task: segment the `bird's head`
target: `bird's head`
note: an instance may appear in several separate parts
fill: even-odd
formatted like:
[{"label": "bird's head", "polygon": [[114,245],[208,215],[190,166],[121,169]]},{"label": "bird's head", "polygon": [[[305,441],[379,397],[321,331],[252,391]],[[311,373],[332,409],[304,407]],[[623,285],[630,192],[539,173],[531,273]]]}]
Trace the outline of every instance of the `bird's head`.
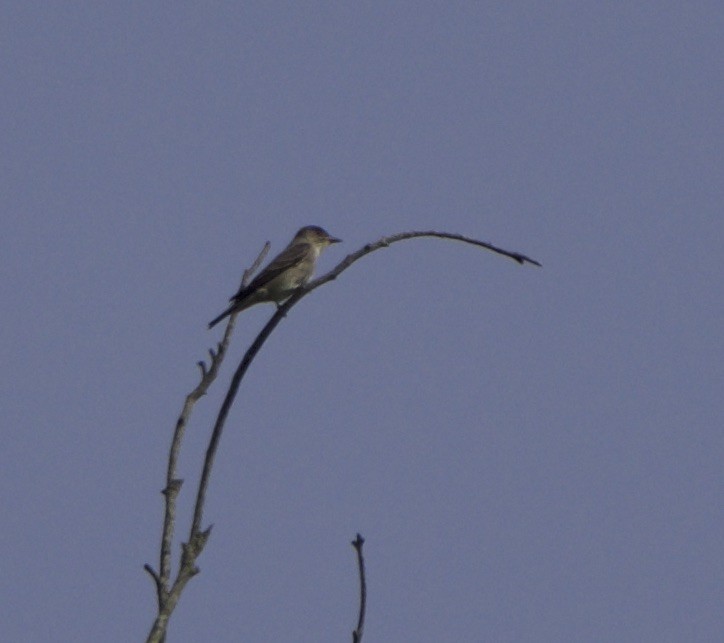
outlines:
[{"label": "bird's head", "polygon": [[333,237],[321,227],[317,226],[305,226],[298,231],[295,236],[294,241],[304,241],[318,247],[323,248],[335,243],[341,242],[341,239]]}]

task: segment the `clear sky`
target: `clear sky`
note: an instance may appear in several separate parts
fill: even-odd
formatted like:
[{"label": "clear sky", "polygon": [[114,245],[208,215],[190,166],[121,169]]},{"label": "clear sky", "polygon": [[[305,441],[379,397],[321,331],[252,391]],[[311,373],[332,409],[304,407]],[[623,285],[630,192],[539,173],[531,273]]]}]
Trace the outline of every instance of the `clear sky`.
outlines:
[{"label": "clear sky", "polygon": [[[318,224],[345,241],[322,255],[320,273],[366,242],[398,231],[435,229],[466,234],[528,254],[544,264],[540,270],[453,241],[412,240],[373,254],[300,303],[275,332],[250,370],[221,443],[204,518],[215,531],[170,625],[169,643],[258,641],[333,642],[350,640],[357,613],[357,574],[351,541],[358,531],[366,538],[369,594],[365,642],[718,641],[724,630],[724,290],[724,5],[720,2],[523,2],[3,3],[0,18],[2,164],[0,253],[2,390],[0,635],[7,641],[139,641],[154,617],[155,595],[143,563],[157,564],[166,453],[183,397],[197,383],[197,362],[222,335],[205,327],[236,289],[242,272],[268,239],[277,253],[301,225]],[[260,306],[243,314],[220,380],[196,408],[182,454],[179,530],[187,534],[191,501],[212,419],[239,357],[274,309]]]}]

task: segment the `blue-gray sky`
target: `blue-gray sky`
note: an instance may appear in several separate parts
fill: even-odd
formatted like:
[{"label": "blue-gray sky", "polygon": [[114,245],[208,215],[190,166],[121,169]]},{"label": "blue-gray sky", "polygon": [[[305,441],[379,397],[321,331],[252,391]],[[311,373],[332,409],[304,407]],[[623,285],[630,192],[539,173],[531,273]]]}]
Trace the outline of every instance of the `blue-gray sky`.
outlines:
[{"label": "blue-gray sky", "polygon": [[[141,564],[157,564],[166,453],[181,400],[197,381],[196,363],[221,335],[206,329],[267,239],[278,252],[302,224],[319,224],[346,241],[322,256],[321,272],[364,243],[392,232],[433,228],[475,236],[536,257],[544,268],[524,267],[481,250],[445,241],[411,241],[373,254],[303,301],[277,329],[250,371],[223,436],[205,515],[214,533],[171,623],[169,641],[350,641],[357,611],[357,573],[350,541],[359,530],[366,538],[369,596],[365,641],[715,641],[724,629],[723,395],[724,9],[719,2],[660,2],[370,3],[4,3],[0,23],[2,162],[2,357],[5,374],[0,481],[3,511],[0,631],[14,641],[140,641],[154,616],[155,594]],[[239,355],[274,309],[259,306],[240,317],[231,354],[213,391],[197,405],[181,461],[180,531],[184,533],[209,426]]]}]

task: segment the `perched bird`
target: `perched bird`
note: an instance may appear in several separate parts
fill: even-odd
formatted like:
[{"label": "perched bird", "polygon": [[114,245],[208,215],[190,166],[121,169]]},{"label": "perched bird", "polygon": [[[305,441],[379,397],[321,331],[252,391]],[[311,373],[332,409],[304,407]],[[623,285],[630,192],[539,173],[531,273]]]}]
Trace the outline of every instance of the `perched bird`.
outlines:
[{"label": "perched bird", "polygon": [[314,271],[316,261],[322,250],[331,244],[340,242],[341,240],[330,236],[323,228],[316,226],[307,226],[300,229],[288,246],[255,277],[248,286],[241,288],[230,300],[231,304],[224,312],[209,323],[210,329],[229,315],[242,311],[258,303],[273,302],[280,304],[290,297],[296,289],[308,282]]}]

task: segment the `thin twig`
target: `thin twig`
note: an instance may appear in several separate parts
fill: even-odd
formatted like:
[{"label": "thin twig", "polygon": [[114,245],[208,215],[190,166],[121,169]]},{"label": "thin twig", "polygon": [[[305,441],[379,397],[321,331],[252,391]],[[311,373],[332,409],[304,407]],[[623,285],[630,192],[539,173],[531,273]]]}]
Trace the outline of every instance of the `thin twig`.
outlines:
[{"label": "thin twig", "polygon": [[252,265],[243,273],[242,279],[240,284],[240,288],[245,288],[250,281],[253,275],[259,267],[269,251],[271,246],[270,242],[268,240]]},{"label": "thin twig", "polygon": [[539,262],[520,253],[503,249],[492,244],[458,234],[432,231],[413,231],[415,232],[400,233],[382,238],[377,241],[364,246],[359,250],[347,256],[329,272],[306,285],[305,289],[308,293],[334,279],[355,262],[366,255],[397,242],[415,238],[428,237],[455,240],[480,247],[510,258],[522,265],[526,263],[541,267]]},{"label": "thin twig", "polygon": [[[159,614],[165,612],[169,596],[169,588],[171,569],[171,554],[176,514],[176,502],[183,480],[175,478],[178,458],[186,427],[195,403],[204,396],[217,375],[226,353],[232,333],[234,316],[232,316],[221,343],[219,343],[216,350],[209,349],[210,360],[208,368],[203,361],[198,362],[201,372],[200,382],[187,396],[176,424],[170,448],[167,468],[166,485],[163,491],[165,501],[164,520],[161,539],[159,574],[147,563],[144,568],[152,577],[156,586]],[[250,268],[244,272],[241,285],[246,285],[268,252],[271,245],[267,242]]]},{"label": "thin twig", "polygon": [[229,388],[220,408],[207,449],[201,474],[189,537],[191,540],[201,528],[206,491],[208,486],[217,448],[220,441],[226,419],[232,406],[242,380],[249,366],[271,333],[285,315],[287,310],[305,293],[297,292],[284,306],[280,307],[274,315],[264,327],[245,354],[233,376]]},{"label": "thin twig", "polygon": [[358,623],[356,629],[352,632],[353,643],[360,643],[363,633],[366,608],[366,598],[367,592],[366,585],[365,564],[362,549],[364,542],[364,538],[358,533],[355,540],[351,543],[356,550],[360,583],[360,599]]}]

